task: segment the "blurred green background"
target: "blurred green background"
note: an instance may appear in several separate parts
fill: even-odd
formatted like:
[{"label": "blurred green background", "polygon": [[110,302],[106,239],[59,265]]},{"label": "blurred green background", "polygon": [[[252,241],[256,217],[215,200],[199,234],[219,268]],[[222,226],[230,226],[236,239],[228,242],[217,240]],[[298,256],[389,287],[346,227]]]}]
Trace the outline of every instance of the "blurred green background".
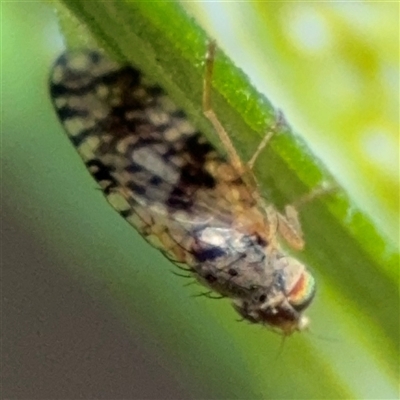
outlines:
[{"label": "blurred green background", "polygon": [[[53,112],[47,93],[47,82],[50,66],[63,47],[52,3],[2,2],[3,43],[2,57],[2,213],[10,222],[10,231],[18,232],[12,250],[27,255],[23,260],[4,262],[5,286],[9,291],[8,306],[16,331],[8,330],[9,379],[5,389],[8,398],[23,398],[23,389],[16,382],[23,381],[32,398],[136,398],[391,399],[398,398],[398,344],[383,335],[385,328],[374,325],[374,315],[357,314],[353,305],[347,304],[336,287],[319,275],[320,293],[310,313],[313,323],[312,332],[291,337],[281,346],[281,338],[261,328],[235,322],[237,318],[227,301],[215,301],[192,296],[203,290],[197,286],[183,287],[186,282],[169,272],[174,267],[152,248],[107,205],[67,140]],[[394,259],[399,241],[399,83],[398,70],[399,48],[399,3],[250,3],[204,2],[184,4],[216,38],[219,44],[250,77],[260,91],[284,111],[290,122],[343,186],[357,205],[369,215],[387,243],[387,258]],[[66,293],[51,292],[52,280],[45,274],[62,276],[83,290],[104,319],[78,317],[82,310],[75,303],[75,308],[62,310],[71,313],[71,319],[62,323],[78,334],[72,343],[60,322],[60,315],[53,319],[33,306],[38,299],[46,303],[62,304],[71,300]],[[155,361],[143,377],[139,373],[145,362],[131,353],[133,346]],[[386,298],[382,289],[382,301],[393,307],[393,319],[398,331],[399,307],[398,298]],[[17,316],[34,309],[33,324],[20,328]],[[106,344],[118,340],[121,334],[129,344],[112,350]],[[47,356],[49,337],[63,349]],[[101,373],[82,360],[88,353],[94,364],[105,366]],[[41,346],[27,340],[37,331],[42,338]],[[118,374],[126,378],[123,384],[114,376],[121,364],[127,366]],[[48,269],[32,270],[43,261],[49,264]],[[86,353],[74,342],[88,341]],[[377,274],[397,275],[397,271],[376,270]],[[84,329],[91,321],[97,328],[92,332]],[[31,354],[22,363],[18,351]],[[35,365],[50,365],[41,374]],[[21,303],[14,304],[11,299],[22,295]],[[33,283],[26,291],[23,282],[27,280]],[[115,332],[108,328],[111,320],[115,325]],[[49,371],[59,371],[53,380]],[[13,285],[6,285],[11,273]]]}]

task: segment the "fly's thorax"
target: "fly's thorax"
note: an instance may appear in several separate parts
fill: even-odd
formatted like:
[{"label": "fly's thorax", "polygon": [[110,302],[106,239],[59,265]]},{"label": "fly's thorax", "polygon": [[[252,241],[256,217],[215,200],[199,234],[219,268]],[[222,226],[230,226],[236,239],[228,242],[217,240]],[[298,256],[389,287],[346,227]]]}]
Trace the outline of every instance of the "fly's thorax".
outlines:
[{"label": "fly's thorax", "polygon": [[313,300],[315,293],[315,279],[305,267],[305,266],[295,259],[282,254],[277,254],[273,262],[274,268],[274,277],[273,282],[270,286],[258,287],[254,292],[251,298],[243,299],[236,298],[233,305],[237,312],[245,319],[251,322],[264,324],[287,335],[291,334],[295,331],[300,331],[306,329],[309,323],[308,319],[303,313]]},{"label": "fly's thorax", "polygon": [[231,298],[247,298],[251,296],[255,287],[271,285],[274,279],[272,269],[267,266],[267,243],[257,234],[246,234],[232,227],[203,227],[192,234],[195,239],[191,251],[195,261],[193,267],[196,276],[199,281],[224,296]]}]

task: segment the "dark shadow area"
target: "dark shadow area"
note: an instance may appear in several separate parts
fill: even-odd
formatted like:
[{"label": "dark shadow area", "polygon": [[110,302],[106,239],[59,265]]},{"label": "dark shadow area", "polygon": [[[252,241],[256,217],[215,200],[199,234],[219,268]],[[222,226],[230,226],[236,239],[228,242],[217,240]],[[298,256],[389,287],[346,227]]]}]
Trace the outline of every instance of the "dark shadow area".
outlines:
[{"label": "dark shadow area", "polygon": [[84,292],[68,273],[66,265],[54,265],[50,252],[37,245],[34,239],[17,222],[3,203],[1,233],[2,305],[2,399],[20,399],[187,399],[193,398],[180,385],[157,356],[157,349],[144,348],[140,338],[128,330],[118,318]]}]

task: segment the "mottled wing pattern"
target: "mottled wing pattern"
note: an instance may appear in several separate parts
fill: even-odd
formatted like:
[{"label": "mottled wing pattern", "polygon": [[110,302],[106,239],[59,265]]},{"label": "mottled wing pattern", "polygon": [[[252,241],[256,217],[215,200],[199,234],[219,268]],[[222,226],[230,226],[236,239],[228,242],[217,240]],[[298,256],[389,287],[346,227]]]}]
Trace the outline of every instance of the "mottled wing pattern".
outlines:
[{"label": "mottled wing pattern", "polygon": [[[154,245],[178,262],[185,262],[189,265],[207,258],[207,254],[193,254],[195,231],[206,226],[228,229],[245,229],[246,224],[254,224],[254,219],[264,218],[259,213],[252,189],[245,185],[236,172],[191,125],[182,111],[177,108],[159,86],[148,81],[141,72],[131,67],[122,67],[95,51],[66,52],[56,61],[51,78],[51,96],[58,114],[72,142],[85,162],[89,170],[101,187],[111,205]],[[217,253],[210,250],[210,258]]]}]

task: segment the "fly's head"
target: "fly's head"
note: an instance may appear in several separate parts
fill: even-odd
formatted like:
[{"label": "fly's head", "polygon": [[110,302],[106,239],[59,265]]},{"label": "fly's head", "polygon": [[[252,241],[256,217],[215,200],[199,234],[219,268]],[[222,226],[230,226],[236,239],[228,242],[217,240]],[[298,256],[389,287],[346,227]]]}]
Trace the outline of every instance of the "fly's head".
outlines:
[{"label": "fly's head", "polygon": [[281,254],[273,261],[274,272],[274,276],[271,284],[267,286],[261,286],[255,287],[251,297],[244,299],[235,299],[233,305],[237,312],[245,319],[253,323],[259,323],[265,325],[278,332],[286,336],[290,335],[296,331],[303,331],[309,326],[309,318],[303,313],[311,303],[315,295],[315,281],[313,276],[306,270],[305,266],[293,258]]}]

